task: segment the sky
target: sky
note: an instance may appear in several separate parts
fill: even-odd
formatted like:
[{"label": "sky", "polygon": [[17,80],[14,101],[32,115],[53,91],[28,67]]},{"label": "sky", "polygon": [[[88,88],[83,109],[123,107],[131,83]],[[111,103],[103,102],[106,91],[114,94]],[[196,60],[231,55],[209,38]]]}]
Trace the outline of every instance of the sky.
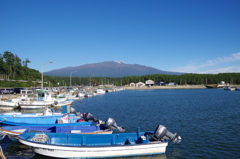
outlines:
[{"label": "sky", "polygon": [[29,59],[28,67],[34,69],[44,72],[67,67],[73,67],[82,65],[107,61],[122,61],[129,64],[138,64],[152,67],[160,70],[189,73],[206,73],[210,74],[234,72],[240,72],[240,0],[0,0],[0,55],[7,51],[11,52],[22,60]]}]

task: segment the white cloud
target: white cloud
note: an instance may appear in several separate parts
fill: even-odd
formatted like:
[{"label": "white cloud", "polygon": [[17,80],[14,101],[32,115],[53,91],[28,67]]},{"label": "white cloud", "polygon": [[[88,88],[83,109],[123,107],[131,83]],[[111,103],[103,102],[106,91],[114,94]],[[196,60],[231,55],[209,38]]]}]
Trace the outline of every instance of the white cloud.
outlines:
[{"label": "white cloud", "polygon": [[229,57],[218,58],[211,60],[210,60],[205,64],[201,65],[204,66],[208,66],[215,65],[223,63],[226,63],[238,61],[240,60],[240,52],[238,53],[233,54]]},{"label": "white cloud", "polygon": [[231,66],[229,67],[221,68],[209,70],[201,71],[200,71],[196,73],[206,74],[210,73],[210,74],[225,73],[233,73],[240,72],[240,66],[235,67]]},{"label": "white cloud", "polygon": [[[205,63],[201,64],[193,64],[181,67],[178,68],[173,71],[175,71],[179,72],[194,73],[218,73],[235,72],[240,72],[240,66],[234,66],[234,62],[240,61],[240,52],[238,53],[232,54],[231,56],[227,57],[219,57],[215,59],[211,60],[209,60]],[[224,68],[223,64],[229,66],[225,66]]]}]

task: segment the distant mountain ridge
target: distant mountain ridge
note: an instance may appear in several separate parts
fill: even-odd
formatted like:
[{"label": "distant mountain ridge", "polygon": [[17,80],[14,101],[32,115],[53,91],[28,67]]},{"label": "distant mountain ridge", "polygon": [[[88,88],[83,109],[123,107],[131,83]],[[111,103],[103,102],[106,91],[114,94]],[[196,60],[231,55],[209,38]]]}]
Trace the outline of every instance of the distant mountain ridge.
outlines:
[{"label": "distant mountain ridge", "polygon": [[152,67],[136,64],[128,64],[121,61],[107,61],[105,62],[95,63],[82,65],[74,67],[67,67],[65,68],[57,69],[50,71],[44,73],[44,75],[68,77],[72,71],[78,71],[71,74],[72,77],[114,77],[135,76],[139,76],[155,74],[180,75],[184,73],[163,71]]}]

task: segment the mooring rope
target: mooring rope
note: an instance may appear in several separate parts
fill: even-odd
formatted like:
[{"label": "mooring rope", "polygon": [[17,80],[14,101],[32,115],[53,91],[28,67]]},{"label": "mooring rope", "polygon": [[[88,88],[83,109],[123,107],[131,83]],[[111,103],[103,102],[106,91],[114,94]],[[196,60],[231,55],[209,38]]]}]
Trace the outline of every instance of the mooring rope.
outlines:
[{"label": "mooring rope", "polygon": [[0,145],[0,157],[3,159],[7,159],[3,153],[2,148]]}]

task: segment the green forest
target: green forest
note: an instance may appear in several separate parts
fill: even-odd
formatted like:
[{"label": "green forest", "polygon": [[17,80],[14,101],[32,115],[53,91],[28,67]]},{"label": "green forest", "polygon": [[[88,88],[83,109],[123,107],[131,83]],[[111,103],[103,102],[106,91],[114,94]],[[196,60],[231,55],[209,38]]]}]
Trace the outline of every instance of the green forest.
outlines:
[{"label": "green forest", "polygon": [[186,84],[195,85],[200,85],[198,84],[208,85],[217,84],[221,82],[221,81],[225,81],[225,83],[234,84],[240,84],[240,73],[229,73],[209,74],[198,74],[190,73],[192,74],[173,75],[158,74],[141,76],[128,76],[123,78],[123,84],[128,84],[132,82],[135,83],[140,82],[138,81],[144,82],[149,79],[154,81],[156,83],[163,82],[167,83],[174,82],[175,84],[182,85],[188,85]]},{"label": "green forest", "polygon": [[[121,86],[128,85],[131,83],[145,82],[147,80],[152,80],[156,83],[163,82],[168,83],[173,82],[179,85],[187,85],[185,84],[196,85],[202,84],[204,85],[217,84],[221,81],[225,81],[227,83],[238,85],[240,84],[240,73],[228,73],[210,74],[206,74],[186,73],[188,74],[177,75],[155,74],[151,75],[137,76],[126,76],[122,78],[98,77],[70,77],[64,77],[48,76],[44,76],[44,86],[47,87],[70,86],[70,85],[74,86],[79,85],[77,86],[93,85],[91,86],[106,85],[114,85]],[[27,58],[23,60],[15,54],[8,51],[6,51],[2,54],[0,54],[0,87],[41,87],[41,82],[42,74],[37,70],[29,68],[28,64],[32,62]]]}]

